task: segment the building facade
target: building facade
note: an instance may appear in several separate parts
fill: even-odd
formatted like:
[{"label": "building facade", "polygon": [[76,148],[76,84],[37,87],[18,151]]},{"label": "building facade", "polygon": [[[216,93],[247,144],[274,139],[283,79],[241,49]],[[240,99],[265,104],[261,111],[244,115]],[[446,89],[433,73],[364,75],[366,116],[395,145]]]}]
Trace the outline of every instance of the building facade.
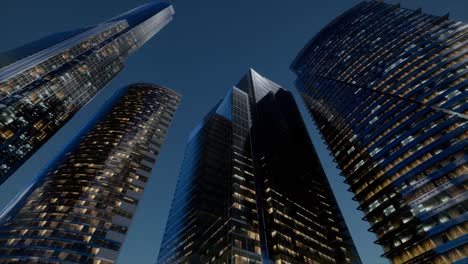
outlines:
[{"label": "building facade", "polygon": [[376,242],[384,247],[384,256],[396,263],[466,263],[468,254],[467,174],[467,106],[466,101],[468,68],[467,63],[468,24],[450,20],[448,16],[440,17],[426,14],[419,10],[410,10],[375,1],[361,3],[338,17],[318,33],[301,51],[291,66],[297,75],[296,86],[323,137],[333,154],[360,206],[371,226],[370,231],[375,232],[378,238]]},{"label": "building facade", "polygon": [[171,4],[151,3],[132,10],[96,26],[54,34],[0,55],[0,185],[54,134],[86,103],[123,69],[125,59],[168,23],[172,18],[174,12]]},{"label": "building facade", "polygon": [[359,259],[324,173],[291,93],[255,72],[251,69],[211,111],[189,136],[185,157],[179,177],[158,259],[158,263],[301,263],[360,263]]},{"label": "building facade", "polygon": [[0,214],[0,263],[97,263],[104,264],[115,263],[117,256],[142,195],[181,97],[171,90],[160,86],[145,84],[135,84],[120,90],[107,101],[104,111],[88,124],[51,164],[44,173],[40,174],[28,188]]}]

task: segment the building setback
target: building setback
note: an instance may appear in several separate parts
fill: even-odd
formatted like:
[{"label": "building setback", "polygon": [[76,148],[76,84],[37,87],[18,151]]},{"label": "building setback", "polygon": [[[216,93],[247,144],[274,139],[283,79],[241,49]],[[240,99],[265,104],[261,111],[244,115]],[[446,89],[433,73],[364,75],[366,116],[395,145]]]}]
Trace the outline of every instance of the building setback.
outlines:
[{"label": "building setback", "polygon": [[44,173],[40,174],[28,188],[0,214],[0,263],[97,263],[104,264],[115,263],[117,256],[137,207],[181,97],[171,90],[160,86],[145,84],[135,84],[120,90],[107,101],[104,111],[93,119],[51,164]]},{"label": "building setback", "polygon": [[377,243],[384,247],[384,256],[396,263],[466,263],[468,254],[467,191],[467,113],[466,95],[468,67],[467,60],[468,24],[451,20],[446,16],[440,17],[426,14],[419,10],[410,10],[375,1],[361,3],[338,17],[318,33],[303,49],[292,64],[292,69],[297,75],[296,85],[317,126],[333,154],[360,206],[371,226],[370,230],[378,235]]},{"label": "building setback", "polygon": [[360,261],[301,117],[291,93],[255,72],[251,69],[211,111],[189,136],[186,151],[158,259],[158,263],[314,263],[360,263]]},{"label": "building setback", "polygon": [[140,47],[170,21],[174,12],[171,5],[163,3],[149,3],[95,26],[54,34],[0,55],[0,184],[6,180],[36,151],[54,134],[86,103],[123,69],[126,58]]}]

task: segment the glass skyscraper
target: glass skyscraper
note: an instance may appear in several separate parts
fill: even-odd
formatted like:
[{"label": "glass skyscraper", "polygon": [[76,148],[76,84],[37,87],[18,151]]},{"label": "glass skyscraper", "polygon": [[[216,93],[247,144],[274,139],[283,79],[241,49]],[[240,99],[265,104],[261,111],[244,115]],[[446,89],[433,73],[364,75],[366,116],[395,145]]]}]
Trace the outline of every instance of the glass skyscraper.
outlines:
[{"label": "glass skyscraper", "polygon": [[171,4],[159,3],[150,3],[137,8],[105,22],[94,26],[51,35],[0,55],[0,185],[70,119],[73,115],[122,70],[125,59],[135,51],[169,22],[174,12]]},{"label": "glass skyscraper", "polygon": [[34,180],[33,184],[22,193],[0,214],[0,263],[89,263],[104,264],[115,263],[116,259],[140,200],[181,97],[168,88],[147,84],[135,84],[120,90],[111,97],[104,106],[105,110],[94,118],[75,138],[49,167]]},{"label": "glass skyscraper", "polygon": [[467,171],[467,84],[468,68],[467,60],[468,24],[451,20],[446,16],[440,17],[424,13],[420,10],[410,10],[375,1],[361,3],[338,17],[318,33],[303,49],[292,64],[292,69],[297,75],[296,85],[317,126],[333,154],[360,206],[371,226],[370,231],[375,232],[378,238],[376,242],[384,247],[384,256],[396,263],[466,263],[468,254]]},{"label": "glass skyscraper", "polygon": [[158,263],[247,263],[294,263],[361,263],[309,137],[307,131],[291,93],[251,69],[210,112],[192,132],[187,143],[186,151],[158,259]]}]

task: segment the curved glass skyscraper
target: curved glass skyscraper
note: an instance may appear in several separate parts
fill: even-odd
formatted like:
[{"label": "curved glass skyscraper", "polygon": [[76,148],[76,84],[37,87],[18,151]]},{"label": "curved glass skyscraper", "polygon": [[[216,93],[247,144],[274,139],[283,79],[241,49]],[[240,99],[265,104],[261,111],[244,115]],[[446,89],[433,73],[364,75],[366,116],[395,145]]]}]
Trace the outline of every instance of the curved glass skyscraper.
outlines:
[{"label": "curved glass skyscraper", "polygon": [[291,93],[251,69],[242,79],[212,110],[192,132],[188,141],[185,155],[159,255],[158,263],[219,263],[244,264],[263,263],[290,264],[361,263],[347,229]]},{"label": "curved glass skyscraper", "polygon": [[371,225],[370,230],[378,235],[377,243],[384,246],[386,257],[398,263],[466,263],[468,254],[467,174],[468,170],[466,151],[467,147],[467,60],[468,24],[426,14],[419,10],[410,10],[375,1],[360,3],[334,20],[315,36],[303,49],[292,64],[292,69],[298,76],[296,85],[316,124],[335,157],[350,188]]},{"label": "curved glass skyscraper", "polygon": [[161,3],[150,3],[95,26],[51,35],[0,55],[0,185],[70,119],[73,115],[122,70],[125,59],[168,23],[172,18],[174,12],[171,4]]},{"label": "curved glass skyscraper", "polygon": [[104,112],[96,117],[89,124],[44,172],[0,215],[0,263],[94,263],[107,264],[115,261],[156,160],[180,99],[178,94],[164,87],[146,84],[136,84],[119,91],[106,103]]}]

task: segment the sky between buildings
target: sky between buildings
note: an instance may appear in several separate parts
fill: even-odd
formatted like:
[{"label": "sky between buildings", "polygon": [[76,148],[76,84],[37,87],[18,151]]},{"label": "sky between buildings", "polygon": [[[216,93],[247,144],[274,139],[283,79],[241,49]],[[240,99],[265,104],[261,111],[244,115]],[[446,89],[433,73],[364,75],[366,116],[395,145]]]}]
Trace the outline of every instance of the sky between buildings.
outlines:
[{"label": "sky between buildings", "polygon": [[[118,263],[124,264],[131,263],[137,264],[155,263],[184,153],[187,135],[213,106],[240,78],[251,67],[264,76],[292,91],[296,98],[316,148],[332,186],[360,255],[365,264],[389,263],[379,256],[383,253],[381,248],[373,243],[375,235],[367,231],[370,225],[362,220],[363,214],[355,208],[359,205],[351,200],[352,196],[335,166],[302,103],[293,85],[295,77],[288,67],[295,56],[311,37],[338,15],[360,2],[356,0],[291,0],[287,1],[273,0],[178,0],[173,2],[176,13],[174,20],[128,60],[122,73],[115,79],[88,104],[22,167],[0,187],[0,208],[4,207],[67,143],[73,135],[117,88],[135,82],[150,82],[172,88],[183,95],[182,101],[133,222],[121,252]],[[143,0],[85,0],[75,1],[43,0],[39,1],[31,0],[20,1],[6,0],[0,4],[1,13],[0,20],[0,52],[40,38],[48,34],[96,24],[147,2]],[[468,6],[465,0],[401,0],[402,7],[414,9],[421,7],[424,12],[439,15],[450,13],[450,19],[467,22],[468,18]],[[385,1],[394,4],[399,1]]]}]

